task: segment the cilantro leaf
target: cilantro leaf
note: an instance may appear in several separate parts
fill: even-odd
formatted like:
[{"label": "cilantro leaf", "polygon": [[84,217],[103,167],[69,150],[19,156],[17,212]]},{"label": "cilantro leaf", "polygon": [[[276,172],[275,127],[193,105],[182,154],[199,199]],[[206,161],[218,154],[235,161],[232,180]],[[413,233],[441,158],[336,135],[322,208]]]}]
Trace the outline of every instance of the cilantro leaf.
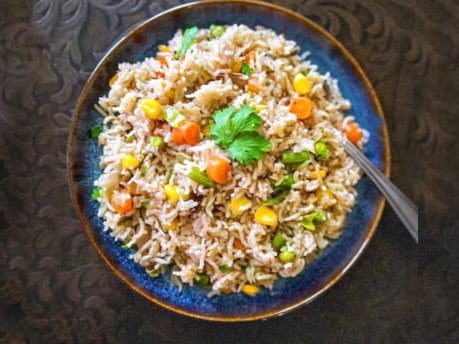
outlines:
[{"label": "cilantro leaf", "polygon": [[242,74],[244,74],[248,76],[251,76],[252,75],[252,71],[250,65],[245,62],[243,62],[242,65],[241,70]]},{"label": "cilantro leaf", "polygon": [[271,142],[261,135],[255,132],[244,132],[239,134],[235,140],[230,144],[227,151],[230,156],[234,159],[241,163],[246,164],[252,164],[253,162],[262,158],[266,152],[269,152],[271,148]]},{"label": "cilantro leaf", "polygon": [[262,119],[256,114],[256,110],[248,106],[244,105],[237,111],[232,106],[215,112],[214,117],[214,124],[211,126],[210,133],[216,144],[225,149],[232,158],[244,164],[250,164],[257,160],[262,158],[271,148],[271,143],[265,138],[257,132],[261,125]]},{"label": "cilantro leaf", "polygon": [[230,107],[215,112],[214,117],[214,124],[211,125],[210,134],[216,143],[223,148],[227,148],[230,142],[232,141],[233,137],[230,136],[231,132],[231,128],[228,125],[230,118],[234,111],[234,109],[231,105]]},{"label": "cilantro leaf", "polygon": [[256,110],[249,106],[243,105],[231,118],[231,128],[235,133],[250,132],[256,132],[259,128],[261,124],[261,118],[256,114]]},{"label": "cilantro leaf", "polygon": [[184,31],[182,40],[181,45],[179,49],[176,53],[176,57],[179,57],[185,54],[188,49],[189,49],[196,39],[198,32],[198,28],[195,26],[193,26],[188,28]]}]

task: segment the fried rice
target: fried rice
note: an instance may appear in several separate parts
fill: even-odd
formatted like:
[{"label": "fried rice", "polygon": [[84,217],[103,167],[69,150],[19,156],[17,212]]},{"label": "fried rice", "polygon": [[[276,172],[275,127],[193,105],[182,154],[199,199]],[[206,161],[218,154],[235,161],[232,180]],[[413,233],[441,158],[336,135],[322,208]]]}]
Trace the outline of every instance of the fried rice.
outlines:
[{"label": "fried rice", "polygon": [[[271,30],[259,26],[253,29],[243,25],[224,26],[224,32],[217,36],[208,29],[200,29],[183,56],[177,54],[184,42],[184,31],[178,31],[168,44],[160,47],[157,55],[136,63],[121,63],[107,95],[100,98],[97,106],[104,116],[103,129],[97,140],[104,150],[100,158],[101,176],[94,182],[100,191],[97,198],[100,203],[99,216],[103,218],[105,229],[131,253],[131,257],[154,278],[170,267],[172,279],[181,289],[182,283],[210,285],[208,295],[241,291],[251,295],[257,294],[261,286],[271,288],[277,278],[297,276],[334,239],[338,238],[344,226],[346,215],[354,205],[356,197],[355,185],[360,177],[360,170],[340,145],[340,129],[353,118],[343,116],[351,105],[340,93],[337,81],[309,61],[307,52],[300,56],[298,45]],[[271,142],[270,150],[261,158],[250,164],[241,163],[231,157],[226,150],[216,143],[209,131],[215,120],[215,112],[233,105],[235,111],[243,106],[251,107],[262,120],[258,133]],[[201,131],[198,144],[175,144],[172,136],[173,126],[161,116],[157,119],[149,118],[142,107],[144,99],[156,100],[164,108],[172,108],[184,119],[198,124]],[[222,156],[230,162],[231,172],[227,182],[205,187],[189,177],[193,167],[205,172],[208,161],[214,156]],[[296,75],[305,75],[311,86],[306,95],[314,104],[309,118],[301,119],[290,109],[297,94],[294,83]],[[290,173],[295,179],[288,192],[278,204],[262,206],[273,197],[274,184]],[[312,157],[308,162],[292,168],[282,162],[282,155],[286,152],[308,152]],[[121,193],[130,199],[131,208],[121,212],[113,203],[113,195]],[[268,208],[276,217],[276,222],[268,225],[255,216],[260,207]],[[315,144],[319,141],[324,143],[330,152],[329,156],[318,158]],[[325,217],[305,227],[304,218],[318,212]],[[151,137],[161,137],[162,145],[151,145]],[[134,158],[134,163],[127,167],[123,160],[127,155]],[[243,59],[251,72],[242,73],[240,69]],[[257,89],[249,88],[249,79],[256,79]],[[172,199],[166,185],[179,197]],[[282,252],[290,252],[288,259],[281,259]],[[359,146],[369,137],[365,132]],[[282,245],[273,241],[276,234]],[[242,201],[241,209],[233,209]]]}]

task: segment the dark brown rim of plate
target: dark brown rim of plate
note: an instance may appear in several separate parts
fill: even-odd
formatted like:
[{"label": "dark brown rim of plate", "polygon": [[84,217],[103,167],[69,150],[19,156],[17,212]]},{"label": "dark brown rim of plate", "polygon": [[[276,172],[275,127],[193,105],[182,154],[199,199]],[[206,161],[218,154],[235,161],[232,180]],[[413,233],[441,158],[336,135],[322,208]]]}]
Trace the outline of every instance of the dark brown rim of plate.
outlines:
[{"label": "dark brown rim of plate", "polygon": [[204,0],[185,4],[169,9],[154,16],[134,27],[113,45],[109,49],[94,70],[83,88],[75,108],[70,128],[67,146],[67,164],[69,183],[73,203],[85,231],[95,249],[105,262],[122,281],[135,291],[149,300],[173,312],[195,318],[212,321],[227,322],[234,322],[251,321],[270,318],[283,315],[301,306],[309,303],[333,286],[349,269],[361,255],[374,235],[384,207],[385,201],[381,195],[375,215],[367,233],[350,259],[344,263],[340,270],[336,273],[325,283],[319,286],[305,298],[282,307],[263,313],[251,316],[239,317],[225,317],[209,316],[187,311],[170,305],[156,298],[139,288],[114,265],[98,245],[85,219],[82,208],[78,202],[73,170],[74,162],[73,145],[77,130],[77,124],[89,90],[94,81],[98,76],[98,71],[104,64],[105,59],[118,51],[123,44],[134,36],[138,30],[142,29],[161,17],[186,10],[191,7],[207,6],[222,3],[235,3],[261,6],[291,16],[304,23],[333,43],[353,67],[363,81],[378,115],[382,121],[382,132],[384,143],[384,174],[389,178],[391,159],[389,141],[385,118],[379,100],[371,83],[359,64],[341,43],[323,28],[299,14],[280,6],[253,0]]}]

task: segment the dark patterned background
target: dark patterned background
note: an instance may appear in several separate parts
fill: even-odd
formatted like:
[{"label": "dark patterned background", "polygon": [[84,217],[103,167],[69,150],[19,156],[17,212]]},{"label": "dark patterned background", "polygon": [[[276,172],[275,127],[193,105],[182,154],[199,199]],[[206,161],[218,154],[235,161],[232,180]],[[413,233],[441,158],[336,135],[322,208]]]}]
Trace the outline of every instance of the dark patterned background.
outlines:
[{"label": "dark patterned background", "polygon": [[376,88],[386,114],[393,155],[392,178],[421,208],[421,244],[417,248],[392,211],[387,207],[374,239],[360,260],[338,284],[312,304],[283,317],[262,322],[239,324],[210,323],[179,316],[148,302],[121,283],[97,255],[85,235],[73,211],[67,186],[65,161],[66,143],[72,108],[87,77],[106,48],[121,32],[132,24],[185,1],[109,0],[0,0],[0,343],[316,343],[454,343],[459,341],[459,243],[456,233],[459,228],[456,214],[459,208],[457,174],[458,169],[459,21],[459,1],[393,0],[296,0],[274,1],[301,13],[327,29],[345,45],[361,64]]}]

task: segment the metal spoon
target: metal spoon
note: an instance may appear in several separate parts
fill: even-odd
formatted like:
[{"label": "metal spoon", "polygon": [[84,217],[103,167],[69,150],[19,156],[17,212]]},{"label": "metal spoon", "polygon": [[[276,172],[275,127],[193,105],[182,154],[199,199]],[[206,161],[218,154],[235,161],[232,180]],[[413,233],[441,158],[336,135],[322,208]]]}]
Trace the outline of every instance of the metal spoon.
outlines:
[{"label": "metal spoon", "polygon": [[410,200],[381,172],[370,162],[360,150],[349,141],[346,137],[342,136],[342,142],[344,150],[351,156],[367,175],[372,180],[391,206],[394,211],[398,216],[406,228],[418,244],[418,210],[416,205]]}]

